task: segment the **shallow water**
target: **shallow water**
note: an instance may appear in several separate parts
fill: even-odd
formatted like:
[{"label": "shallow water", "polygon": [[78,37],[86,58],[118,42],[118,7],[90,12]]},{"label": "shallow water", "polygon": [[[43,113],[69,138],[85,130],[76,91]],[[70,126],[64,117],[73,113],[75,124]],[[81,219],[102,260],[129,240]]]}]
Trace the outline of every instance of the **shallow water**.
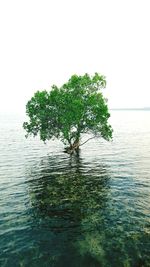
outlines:
[{"label": "shallow water", "polygon": [[0,117],[0,266],[13,267],[22,266],[81,267],[112,266],[116,267],[143,266],[150,266],[150,111],[112,111],[111,122],[114,129],[114,141],[110,143],[100,140],[92,140],[83,147],[79,157],[71,157],[63,153],[63,145],[58,142],[49,142],[45,145],[37,139],[25,139],[22,127],[22,119],[10,116]]}]

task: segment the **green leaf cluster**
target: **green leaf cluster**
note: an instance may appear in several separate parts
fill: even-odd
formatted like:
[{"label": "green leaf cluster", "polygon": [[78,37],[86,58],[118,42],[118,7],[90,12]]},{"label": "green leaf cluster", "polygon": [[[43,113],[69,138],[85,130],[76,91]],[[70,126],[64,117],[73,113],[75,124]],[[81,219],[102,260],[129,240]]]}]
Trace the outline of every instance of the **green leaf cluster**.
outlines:
[{"label": "green leaf cluster", "polygon": [[107,140],[112,139],[112,129],[108,122],[110,115],[108,110],[107,101],[102,94],[102,90],[106,85],[106,80],[104,76],[95,73],[95,75],[91,77],[90,75],[86,74],[82,76],[73,75],[68,81],[59,88],[55,85],[53,85],[50,91],[37,91],[26,106],[26,112],[29,117],[29,122],[24,122],[23,126],[27,133],[27,136],[31,135],[35,136],[39,134],[41,140],[45,141],[54,138],[60,139],[65,145],[69,145],[71,147],[76,144],[80,145],[81,134],[87,133],[91,133],[95,136],[100,136]]}]

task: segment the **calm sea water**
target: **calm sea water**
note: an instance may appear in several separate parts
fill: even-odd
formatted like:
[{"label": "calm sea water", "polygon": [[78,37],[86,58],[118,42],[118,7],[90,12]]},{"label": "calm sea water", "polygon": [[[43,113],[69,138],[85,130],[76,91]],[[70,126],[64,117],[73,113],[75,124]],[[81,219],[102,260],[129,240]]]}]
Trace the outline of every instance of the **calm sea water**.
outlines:
[{"label": "calm sea water", "polygon": [[114,129],[114,140],[110,143],[100,140],[92,140],[83,147],[79,157],[71,157],[63,153],[63,145],[58,142],[49,142],[45,145],[37,139],[25,139],[25,133],[22,128],[22,119],[10,116],[0,117],[0,266],[11,267],[24,266],[47,267],[109,267],[150,266],[150,111],[112,111],[111,122]]}]

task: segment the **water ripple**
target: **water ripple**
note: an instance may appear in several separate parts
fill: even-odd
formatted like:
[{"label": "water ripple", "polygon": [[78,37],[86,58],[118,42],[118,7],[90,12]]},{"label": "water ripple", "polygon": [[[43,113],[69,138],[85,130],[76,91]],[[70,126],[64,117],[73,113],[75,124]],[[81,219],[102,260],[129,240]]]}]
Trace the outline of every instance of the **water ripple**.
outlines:
[{"label": "water ripple", "polygon": [[63,153],[63,145],[58,142],[49,142],[46,146],[37,139],[25,139],[21,120],[15,119],[6,120],[3,118],[0,122],[0,193],[0,266],[10,267],[19,266],[49,266],[58,267],[69,266],[74,267],[115,266],[149,266],[150,259],[149,255],[150,241],[150,156],[150,112],[123,112],[112,112],[112,123],[114,130],[114,139],[111,144],[101,140],[92,140],[83,147],[79,157],[71,157]]}]

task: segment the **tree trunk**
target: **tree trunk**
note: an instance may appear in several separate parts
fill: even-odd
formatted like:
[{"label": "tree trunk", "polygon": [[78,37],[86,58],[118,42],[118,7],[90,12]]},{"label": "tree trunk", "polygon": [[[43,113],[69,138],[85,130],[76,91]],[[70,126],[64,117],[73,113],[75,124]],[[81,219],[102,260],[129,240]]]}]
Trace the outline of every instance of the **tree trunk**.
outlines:
[{"label": "tree trunk", "polygon": [[74,152],[79,153],[79,147],[80,145],[79,140],[75,140],[75,142],[65,149],[65,152],[69,154],[73,154]]}]

